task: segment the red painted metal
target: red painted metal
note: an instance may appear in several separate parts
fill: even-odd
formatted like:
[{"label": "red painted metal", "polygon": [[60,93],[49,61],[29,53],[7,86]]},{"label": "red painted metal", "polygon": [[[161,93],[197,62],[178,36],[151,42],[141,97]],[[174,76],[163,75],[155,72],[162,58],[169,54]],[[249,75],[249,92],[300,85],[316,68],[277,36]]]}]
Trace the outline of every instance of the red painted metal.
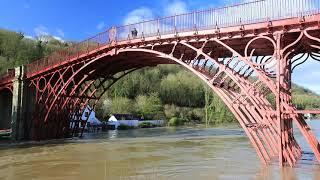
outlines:
[{"label": "red painted metal", "polygon": [[14,78],[15,74],[15,70],[14,69],[10,69],[4,74],[0,75],[0,87],[5,87],[3,86],[9,87],[8,84],[12,84],[12,82]]},{"label": "red painted metal", "polygon": [[[291,91],[291,76],[295,68],[310,59],[320,61],[320,25],[320,0],[290,0],[286,2],[274,0],[260,0],[252,2],[221,8],[195,12],[134,24],[112,28],[89,39],[57,52],[43,59],[27,65],[26,80],[35,91],[34,132],[34,139],[45,139],[82,135],[86,121],[81,120],[82,113],[89,104],[91,108],[90,114],[104,93],[118,80],[134,70],[148,66],[155,66],[159,64],[178,64],[188,69],[200,78],[220,97],[237,119],[239,123],[244,130],[262,163],[267,164],[273,160],[278,159],[281,166],[287,164],[293,167],[302,154],[301,148],[294,137],[293,124],[294,121],[310,145],[316,157],[320,161],[319,143],[301,114],[308,113],[319,113],[319,111],[306,110],[302,111],[297,110],[292,102]],[[12,87],[14,73],[0,78],[0,88]],[[139,31],[138,36],[133,36],[129,33],[134,26]],[[282,6],[281,11],[274,13],[267,9],[274,10]],[[270,94],[274,98],[275,105],[267,98]],[[306,6],[309,2],[315,6]]]},{"label": "red painted metal", "polygon": [[320,114],[320,110],[297,110],[294,112],[287,112],[285,113],[292,114]]}]

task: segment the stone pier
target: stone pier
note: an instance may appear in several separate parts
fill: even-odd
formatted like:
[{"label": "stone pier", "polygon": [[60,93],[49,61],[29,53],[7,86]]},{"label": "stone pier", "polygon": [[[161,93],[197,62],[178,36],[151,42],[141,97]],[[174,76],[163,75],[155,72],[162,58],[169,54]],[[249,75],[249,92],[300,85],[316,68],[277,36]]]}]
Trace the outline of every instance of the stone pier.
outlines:
[{"label": "stone pier", "polygon": [[17,140],[30,139],[32,132],[31,122],[32,116],[32,107],[33,109],[32,102],[33,96],[24,77],[25,69],[24,65],[19,67],[15,68],[15,77],[13,81],[13,87],[12,94],[9,90],[8,92],[4,91],[0,92],[0,113],[1,117],[6,117],[0,120],[1,129],[9,128],[13,129],[11,134],[12,140]]}]

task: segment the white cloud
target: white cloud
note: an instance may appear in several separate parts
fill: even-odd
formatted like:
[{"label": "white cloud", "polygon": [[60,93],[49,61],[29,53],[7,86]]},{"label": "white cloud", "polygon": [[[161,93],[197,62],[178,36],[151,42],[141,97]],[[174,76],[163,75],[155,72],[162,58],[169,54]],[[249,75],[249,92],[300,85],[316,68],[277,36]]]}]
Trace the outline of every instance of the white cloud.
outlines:
[{"label": "white cloud", "polygon": [[44,41],[49,41],[53,39],[63,42],[66,42],[63,39],[64,35],[65,35],[63,30],[58,28],[56,30],[56,35],[54,35],[50,33],[48,28],[47,27],[43,25],[40,25],[34,28],[35,38],[30,36],[26,36],[26,38],[31,39],[38,39]]},{"label": "white cloud", "polygon": [[53,38],[59,41],[64,42],[65,42],[61,37],[57,36],[52,36]]},{"label": "white cloud", "polygon": [[292,77],[293,82],[298,84],[302,86],[312,90],[317,93],[320,94],[320,71],[319,73],[320,66],[320,62],[310,59],[309,58],[306,62],[298,66],[294,71]]},{"label": "white cloud", "polygon": [[57,35],[61,37],[64,37],[65,35],[64,31],[63,30],[58,28],[57,30],[56,28]]},{"label": "white cloud", "polygon": [[35,40],[35,38],[31,36],[27,35],[25,35],[24,38],[28,39]]},{"label": "white cloud", "polygon": [[36,36],[41,36],[45,35],[45,36],[49,35],[48,30],[48,28],[42,25],[40,25],[34,28],[34,32]]},{"label": "white cloud", "polygon": [[311,75],[315,77],[319,78],[319,83],[320,81],[320,71],[319,70],[311,72]]},{"label": "white cloud", "polygon": [[187,4],[185,2],[178,0],[174,1],[174,2],[169,4],[169,5],[165,7],[164,11],[164,15],[169,16],[180,14],[186,13],[187,11]]},{"label": "white cloud", "polygon": [[[150,8],[144,7],[139,8],[132,11],[128,13],[123,22],[124,25],[133,24],[149,20],[154,20],[156,15],[157,16],[169,16],[177,14],[186,13],[187,11],[187,4],[184,2],[180,0],[174,0],[176,1],[166,3],[163,7],[162,9],[156,11],[161,13],[154,13]],[[151,21],[153,22],[149,22],[142,24],[137,24],[129,27],[129,26],[124,29],[121,29],[120,36],[121,40],[127,38],[133,28],[136,28],[138,32],[138,36],[141,36],[143,31],[144,35],[151,34],[156,34],[158,30],[158,26],[156,21]],[[173,26],[160,21],[161,27],[160,31],[171,31],[173,30]]]},{"label": "white cloud", "polygon": [[187,3],[183,1],[179,0],[174,0],[176,1],[165,1],[165,4],[163,8],[159,10],[156,11],[161,13],[154,13],[150,8],[146,7],[141,7],[132,11],[128,13],[123,22],[123,24],[132,24],[137,23],[148,20],[152,20],[155,19],[155,15],[160,16],[169,16],[179,14],[187,13]]},{"label": "white cloud", "polygon": [[46,35],[41,35],[43,36],[39,36],[34,39],[40,40],[44,42],[49,42],[55,40],[57,40],[63,43],[64,42],[65,42],[62,38],[58,36]]},{"label": "white cloud", "polygon": [[106,27],[105,23],[103,22],[101,22],[95,27],[99,30],[101,30]]},{"label": "white cloud", "polygon": [[141,8],[134,10],[129,13],[128,14],[125,19],[124,18],[123,24],[131,24],[141,22],[145,20],[150,20],[154,19],[154,15],[151,9],[145,7],[141,7]]}]

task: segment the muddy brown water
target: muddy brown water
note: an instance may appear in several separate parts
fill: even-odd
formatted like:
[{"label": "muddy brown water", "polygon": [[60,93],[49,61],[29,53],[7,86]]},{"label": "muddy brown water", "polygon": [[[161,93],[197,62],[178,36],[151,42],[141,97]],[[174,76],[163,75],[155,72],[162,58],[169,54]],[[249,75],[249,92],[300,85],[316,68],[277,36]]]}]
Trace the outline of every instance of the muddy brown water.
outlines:
[{"label": "muddy brown water", "polygon": [[[236,127],[228,128],[215,128],[183,127],[181,128],[170,128],[140,129],[125,131],[110,131],[106,133],[92,134],[87,134],[84,139],[73,139],[34,143],[4,144],[0,145],[0,179],[13,180],[58,180],[62,179],[73,180],[96,180],[147,179],[199,180],[226,179],[311,179],[320,180],[320,167],[308,146],[299,133],[295,135],[304,148],[303,158],[298,164],[296,168],[279,168],[277,162],[265,168],[260,162],[248,139],[240,128]],[[313,121],[309,123],[316,132],[318,139],[320,136],[320,121]]]}]

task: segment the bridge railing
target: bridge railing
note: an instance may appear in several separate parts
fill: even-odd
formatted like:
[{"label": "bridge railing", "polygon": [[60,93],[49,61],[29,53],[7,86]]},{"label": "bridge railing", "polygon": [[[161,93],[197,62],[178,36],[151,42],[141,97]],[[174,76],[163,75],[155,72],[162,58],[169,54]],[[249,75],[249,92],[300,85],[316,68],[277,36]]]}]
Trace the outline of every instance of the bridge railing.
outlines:
[{"label": "bridge railing", "polygon": [[109,34],[107,32],[103,32],[98,34],[93,37],[86,40],[73,45],[66,48],[65,49],[54,52],[48,56],[41,59],[33,62],[27,65],[26,73],[29,75],[40,71],[50,67],[64,63],[74,58],[76,58],[83,54],[90,52],[90,51],[98,49],[100,47],[102,47],[109,43],[109,37],[108,39]]},{"label": "bridge railing", "polygon": [[[194,31],[243,25],[248,24],[271,21],[274,20],[305,16],[320,13],[320,0],[259,0],[250,2],[226,7],[193,12],[184,14],[161,18],[154,20],[141,22],[133,24],[109,28],[109,30],[65,49],[51,54],[51,55],[27,65],[27,74],[32,74],[44,69],[67,61],[73,58],[79,57],[80,55],[95,49],[97,49],[113,41],[119,42],[137,38],[143,38],[190,31]],[[132,32],[136,30],[136,33]]]},{"label": "bridge railing", "polygon": [[[318,13],[320,12],[320,0],[259,0],[246,3],[220,8],[212,9],[167,17],[161,18],[154,20],[148,21],[117,27],[117,41],[121,41],[129,39],[148,37],[151,37],[157,35],[163,35],[181,32],[203,30],[207,29],[228,27],[269,21],[294,17],[300,17]],[[132,32],[135,28],[138,33],[136,37],[134,37]]]}]

